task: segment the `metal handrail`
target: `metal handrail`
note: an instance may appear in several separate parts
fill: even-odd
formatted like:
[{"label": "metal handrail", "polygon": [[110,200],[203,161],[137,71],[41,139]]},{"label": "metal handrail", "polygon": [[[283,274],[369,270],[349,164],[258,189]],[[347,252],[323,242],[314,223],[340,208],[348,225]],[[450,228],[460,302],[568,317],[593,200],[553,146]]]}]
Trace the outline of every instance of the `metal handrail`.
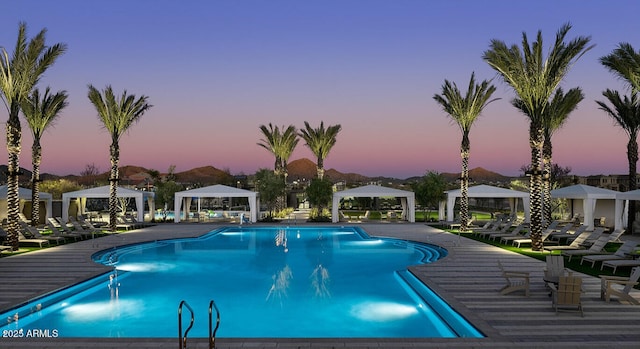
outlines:
[{"label": "metal handrail", "polygon": [[[191,329],[194,323],[194,312],[190,305],[183,299],[180,303],[178,310],[178,323],[179,337],[178,335],[179,343],[179,349],[187,349],[187,339],[188,333]],[[183,336],[182,327],[182,311],[183,305],[187,307],[191,314],[191,318],[190,323]]]},{"label": "metal handrail", "polygon": [[[215,349],[215,339],[216,333],[219,327],[220,321],[220,314],[219,310],[217,306],[213,300],[211,300],[209,306],[209,349]],[[214,329],[212,329],[213,325],[212,316],[212,310],[215,309],[216,313],[216,324]]]}]

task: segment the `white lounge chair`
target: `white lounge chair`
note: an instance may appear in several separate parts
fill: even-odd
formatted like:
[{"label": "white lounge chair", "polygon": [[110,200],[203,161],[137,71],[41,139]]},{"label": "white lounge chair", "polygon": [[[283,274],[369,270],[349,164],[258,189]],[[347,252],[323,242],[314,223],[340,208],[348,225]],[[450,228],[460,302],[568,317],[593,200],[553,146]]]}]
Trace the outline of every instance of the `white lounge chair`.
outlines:
[{"label": "white lounge chair", "polygon": [[608,242],[608,236],[602,236],[591,245],[589,249],[575,250],[566,250],[561,252],[562,256],[567,256],[569,257],[568,261],[571,261],[572,257],[577,256],[582,256],[591,254],[595,255],[596,254],[601,254],[605,246]]},{"label": "white lounge chair", "polygon": [[[617,260],[621,260],[630,259],[629,254],[635,251],[636,247],[637,249],[638,242],[634,241],[628,241],[624,243],[613,253],[604,254],[588,255],[583,256],[580,263],[581,264],[586,261],[592,263],[591,267],[594,267],[595,263],[601,261]],[[601,268],[602,271],[602,265]]]}]

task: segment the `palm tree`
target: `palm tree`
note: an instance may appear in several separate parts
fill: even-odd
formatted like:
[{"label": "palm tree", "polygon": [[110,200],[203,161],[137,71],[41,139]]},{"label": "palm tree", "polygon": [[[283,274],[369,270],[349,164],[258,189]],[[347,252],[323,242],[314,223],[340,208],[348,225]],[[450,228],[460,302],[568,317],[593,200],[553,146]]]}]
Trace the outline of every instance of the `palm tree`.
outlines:
[{"label": "palm tree", "polygon": [[29,40],[26,36],[26,24],[22,22],[19,25],[18,36],[14,52],[10,56],[3,46],[1,50],[0,65],[0,90],[3,101],[8,111],[9,116],[6,126],[6,133],[8,156],[7,187],[7,216],[8,225],[7,229],[8,241],[14,250],[19,249],[19,192],[18,194],[19,157],[21,150],[21,127],[19,116],[21,105],[27,98],[46,70],[53,65],[57,58],[65,52],[66,45],[59,43],[49,47],[45,45],[46,29],[42,29],[36,36]]},{"label": "palm tree", "polygon": [[22,111],[33,135],[32,154],[32,212],[31,216],[32,222],[36,223],[40,221],[39,208],[39,200],[40,168],[42,157],[42,152],[41,139],[44,132],[60,115],[61,110],[68,105],[67,100],[68,96],[66,91],[61,91],[55,94],[51,94],[48,86],[42,98],[38,89],[35,89],[27,101],[22,104]]},{"label": "palm tree", "polygon": [[529,140],[531,151],[531,176],[530,181],[531,217],[531,228],[532,248],[535,252],[542,250],[542,179],[543,175],[542,166],[542,148],[544,141],[544,120],[550,98],[568,72],[573,63],[594,46],[588,46],[590,37],[579,37],[567,43],[563,42],[571,26],[565,23],[556,34],[556,39],[547,57],[543,56],[543,47],[542,33],[538,31],[536,39],[530,46],[526,33],[522,33],[522,49],[516,45],[508,46],[502,41],[493,39],[490,44],[490,49],[484,52],[483,59],[502,77],[505,82],[513,88],[521,104],[520,110],[530,119],[529,134]]},{"label": "palm tree", "polygon": [[258,145],[266,149],[274,155],[275,157],[274,173],[284,176],[286,182],[288,160],[297,145],[299,141],[296,126],[291,125],[286,128],[282,125],[282,130],[277,126],[274,127],[271,123],[267,126],[261,124],[260,128],[265,138],[261,139]]},{"label": "palm tree", "polygon": [[305,123],[305,129],[301,130],[299,135],[305,140],[307,146],[317,158],[317,175],[318,179],[322,180],[324,175],[324,160],[328,155],[330,151],[335,144],[337,135],[341,129],[341,125],[328,126],[325,130],[322,120],[318,128],[312,128],[306,120]]},{"label": "palm tree", "polygon": [[143,95],[136,99],[135,95],[128,95],[126,89],[119,99],[115,96],[111,86],[107,86],[102,93],[90,84],[87,89],[89,89],[88,98],[95,107],[99,117],[104,127],[111,135],[110,156],[111,169],[110,172],[109,222],[111,231],[116,231],[116,218],[118,201],[117,194],[117,189],[119,178],[119,172],[118,167],[120,155],[119,141],[121,137],[152,106],[147,103],[148,97]]},{"label": "palm tree", "polygon": [[467,91],[465,96],[462,95],[456,84],[446,80],[442,88],[442,95],[435,94],[433,98],[441,105],[443,109],[459,127],[462,133],[462,139],[460,148],[462,161],[461,181],[460,224],[460,231],[466,231],[469,219],[468,204],[469,165],[470,147],[470,141],[469,136],[472,125],[485,107],[490,103],[498,99],[490,99],[496,88],[489,81],[485,80],[476,85],[474,72],[472,73]]},{"label": "palm tree", "polygon": [[620,43],[618,47],[611,54],[601,57],[600,60],[601,64],[605,66],[611,72],[618,77],[626,81],[636,92],[640,91],[640,52],[636,52],[629,43]]},{"label": "palm tree", "polygon": [[[584,96],[580,88],[575,88],[571,89],[565,94],[562,88],[558,88],[545,111],[546,115],[543,118],[543,129],[544,139],[542,149],[542,165],[543,173],[542,192],[543,210],[542,214],[543,220],[542,228],[545,229],[552,219],[551,179],[552,167],[552,139],[553,133],[562,127],[568,118],[569,114],[575,110],[580,101],[584,100]],[[515,99],[512,104],[523,112],[524,105],[520,99]]]},{"label": "palm tree", "polygon": [[[637,92],[632,92],[630,97],[628,96],[621,97],[618,91],[608,89],[603,92],[603,96],[607,98],[613,107],[609,107],[605,102],[597,101],[596,102],[604,112],[608,114],[628,135],[627,152],[628,165],[629,191],[637,189],[636,178],[638,157],[639,159],[637,138],[640,131],[640,104],[638,100]],[[628,208],[628,221],[627,230],[632,232],[633,224],[635,220],[636,204],[634,200],[630,200]]]}]

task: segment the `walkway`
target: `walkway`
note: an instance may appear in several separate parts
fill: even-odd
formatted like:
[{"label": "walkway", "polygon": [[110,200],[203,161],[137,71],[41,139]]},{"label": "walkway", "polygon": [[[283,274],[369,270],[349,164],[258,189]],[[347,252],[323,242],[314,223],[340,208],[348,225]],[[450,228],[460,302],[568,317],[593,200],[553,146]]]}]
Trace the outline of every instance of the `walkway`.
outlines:
[{"label": "walkway", "polygon": [[[444,232],[419,223],[361,224],[369,234],[433,243],[446,247],[450,255],[438,262],[410,268],[417,275],[488,336],[480,339],[217,339],[217,348],[469,348],[473,347],[500,348],[600,348],[606,346],[618,348],[637,348],[640,341],[640,307],[616,302],[607,303],[599,299],[600,280],[584,275],[586,293],[582,296],[586,316],[572,313],[555,314],[542,280],[543,262]],[[94,252],[120,245],[178,237],[197,236],[221,226],[217,224],[160,224],[156,226],[98,239],[70,244],[21,255],[0,258],[0,312],[36,296],[105,272],[107,267],[96,265],[90,258]],[[12,339],[0,338],[0,346],[17,348],[177,348],[177,337],[164,339],[96,339],[86,338]],[[499,258],[507,268],[530,272],[532,276],[531,297],[525,297],[518,293],[502,296],[498,291],[505,282],[500,276],[497,264]],[[206,339],[190,339],[188,348],[208,348]],[[640,291],[634,294],[640,299]]]}]

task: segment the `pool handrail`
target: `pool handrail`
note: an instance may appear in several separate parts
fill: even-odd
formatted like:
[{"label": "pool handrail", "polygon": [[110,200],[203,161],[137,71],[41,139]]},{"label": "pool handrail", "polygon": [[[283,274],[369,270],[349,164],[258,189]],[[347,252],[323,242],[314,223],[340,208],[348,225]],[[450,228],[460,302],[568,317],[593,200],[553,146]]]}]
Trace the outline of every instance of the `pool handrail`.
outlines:
[{"label": "pool handrail", "polygon": [[[193,326],[194,322],[194,312],[190,305],[184,300],[182,300],[178,308],[178,323],[179,337],[178,335],[179,343],[179,349],[186,349],[187,347],[186,342],[187,344],[187,337],[189,332]],[[182,328],[182,311],[183,305],[187,307],[191,314],[190,323],[183,336]]]},{"label": "pool handrail", "polygon": [[[215,349],[215,339],[216,333],[219,327],[220,321],[220,313],[218,308],[214,300],[211,300],[209,306],[209,349]],[[213,328],[212,317],[212,310],[215,309],[216,313],[216,323],[215,328]]]}]

